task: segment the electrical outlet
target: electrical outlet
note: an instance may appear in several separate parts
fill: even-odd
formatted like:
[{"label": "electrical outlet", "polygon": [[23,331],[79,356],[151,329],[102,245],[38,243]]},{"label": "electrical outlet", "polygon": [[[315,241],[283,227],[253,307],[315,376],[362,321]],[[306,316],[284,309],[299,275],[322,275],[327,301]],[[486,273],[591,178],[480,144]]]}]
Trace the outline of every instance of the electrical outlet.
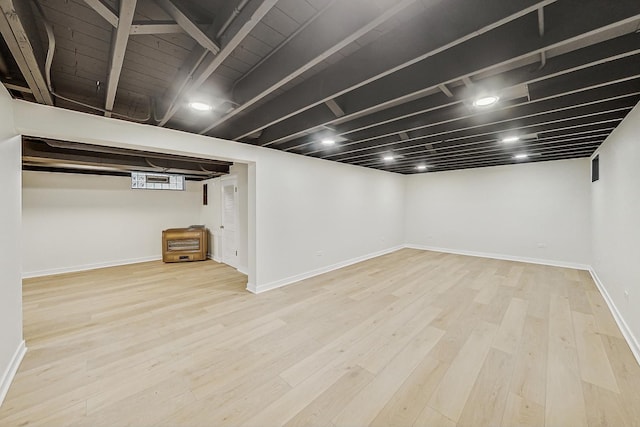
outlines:
[{"label": "electrical outlet", "polygon": [[537,246],[539,248],[545,248],[547,247],[546,243],[538,243]]},{"label": "electrical outlet", "polygon": [[322,257],[323,255],[323,251],[317,251],[316,254],[317,257]]}]

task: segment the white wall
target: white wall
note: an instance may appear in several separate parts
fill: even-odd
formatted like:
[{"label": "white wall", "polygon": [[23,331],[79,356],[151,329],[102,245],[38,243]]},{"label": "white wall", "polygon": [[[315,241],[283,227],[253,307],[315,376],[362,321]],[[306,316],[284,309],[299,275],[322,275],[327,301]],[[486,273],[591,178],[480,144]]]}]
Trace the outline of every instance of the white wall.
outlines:
[{"label": "white wall", "polygon": [[506,258],[517,258],[554,264],[588,266],[590,262],[590,171],[588,159],[543,162],[407,176],[406,222],[405,239],[407,243],[422,247],[440,248],[450,251],[479,253]]},{"label": "white wall", "polygon": [[122,121],[19,101],[13,101],[16,130],[27,135],[112,146],[167,152],[248,163],[247,182],[247,255],[249,288],[257,291],[286,283],[295,279],[381,252],[402,244],[403,226],[404,178],[399,175],[309,158],[264,148],[161,128]]},{"label": "white wall", "polygon": [[269,150],[262,154],[257,164],[257,203],[259,207],[257,220],[258,238],[257,246],[260,290],[285,282],[305,273],[315,271],[369,254],[374,254],[403,244],[404,176],[388,173]]},{"label": "white wall", "polygon": [[21,225],[21,139],[14,130],[12,109],[10,97],[4,86],[0,85],[0,244],[0,405],[3,400],[10,383],[24,353],[24,344],[22,336],[22,303],[20,235]]},{"label": "white wall", "polygon": [[162,254],[161,235],[163,229],[184,227],[200,223],[201,197],[201,183],[187,182],[187,191],[132,190],[130,177],[65,174],[41,172],[23,172],[23,273],[26,277],[155,259],[160,259]]},{"label": "white wall", "polygon": [[[628,115],[599,148],[600,179],[591,185],[592,195],[593,229],[593,269],[615,309],[618,319],[627,325],[622,328],[636,353],[636,357],[640,360],[640,347],[637,340],[640,336],[640,311],[638,307],[640,300],[640,103]],[[624,296],[627,290],[630,297]]]}]

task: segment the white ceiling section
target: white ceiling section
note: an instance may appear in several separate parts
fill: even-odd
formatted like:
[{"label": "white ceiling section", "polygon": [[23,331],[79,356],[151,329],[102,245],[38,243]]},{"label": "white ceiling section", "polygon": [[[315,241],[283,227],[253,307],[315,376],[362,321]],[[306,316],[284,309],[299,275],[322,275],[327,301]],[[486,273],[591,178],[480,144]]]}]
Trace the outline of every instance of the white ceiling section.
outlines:
[{"label": "white ceiling section", "polygon": [[[640,99],[640,3],[636,0],[509,0],[447,0],[237,0],[233,1],[157,0],[0,0],[0,79],[15,98],[236,141],[344,163],[408,174],[590,156]],[[497,96],[498,102],[482,108],[473,103],[482,96]],[[207,103],[210,108],[200,112],[188,107],[194,101]],[[320,143],[328,137],[337,143],[330,145]]]}]

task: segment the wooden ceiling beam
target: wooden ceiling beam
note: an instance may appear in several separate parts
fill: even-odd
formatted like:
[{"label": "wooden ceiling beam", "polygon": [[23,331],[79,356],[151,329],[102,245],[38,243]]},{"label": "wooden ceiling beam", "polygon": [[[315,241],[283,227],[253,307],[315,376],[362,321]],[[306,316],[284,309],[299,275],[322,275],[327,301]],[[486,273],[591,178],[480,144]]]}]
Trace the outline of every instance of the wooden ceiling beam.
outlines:
[{"label": "wooden ceiling beam", "polygon": [[99,14],[103,18],[108,22],[115,28],[117,28],[119,23],[119,18],[115,11],[106,3],[102,0],[84,0],[86,4]]},{"label": "wooden ceiling beam", "polygon": [[249,34],[262,19],[276,4],[278,0],[261,0],[250,2],[239,12],[221,36],[222,44],[222,50],[215,56],[207,58],[203,55],[199,55],[195,50],[187,61],[183,69],[196,71],[200,66],[201,71],[196,74],[186,73],[179,78],[174,86],[170,88],[165,98],[169,100],[167,110],[158,124],[163,127],[175,114],[181,106],[180,101],[189,91],[199,88],[218,68]]},{"label": "wooden ceiling beam", "polygon": [[156,3],[167,13],[171,16],[180,27],[203,47],[214,54],[216,54],[220,51],[220,47],[202,30],[198,26],[190,16],[186,10],[170,0],[156,0]]},{"label": "wooden ceiling beam", "polygon": [[327,106],[337,118],[344,116],[345,114],[344,110],[338,104],[334,99],[330,99],[325,102]]},{"label": "wooden ceiling beam", "polygon": [[24,93],[30,93],[32,94],[33,92],[28,86],[23,84],[19,84],[16,82],[10,82],[2,79],[2,83],[7,89],[16,91]]},{"label": "wooden ceiling beam", "polygon": [[111,53],[109,70],[107,80],[107,86],[105,102],[105,116],[110,117],[114,106],[117,89],[121,73],[134,14],[137,2],[137,0],[120,0],[120,6],[118,27],[113,30],[112,35]]},{"label": "wooden ceiling beam", "polygon": [[43,57],[44,52],[39,42],[35,21],[29,2],[9,0],[0,0],[0,32],[4,38],[24,78],[37,101],[42,104],[53,105],[53,99],[50,93],[38,59]]}]

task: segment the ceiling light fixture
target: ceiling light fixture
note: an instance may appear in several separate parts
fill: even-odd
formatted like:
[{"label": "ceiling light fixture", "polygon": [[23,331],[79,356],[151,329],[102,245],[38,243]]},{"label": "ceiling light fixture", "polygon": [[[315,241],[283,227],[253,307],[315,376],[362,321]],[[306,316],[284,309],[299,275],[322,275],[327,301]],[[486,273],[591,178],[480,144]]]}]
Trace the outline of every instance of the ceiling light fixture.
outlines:
[{"label": "ceiling light fixture", "polygon": [[526,159],[528,158],[528,154],[522,153],[523,154],[518,154],[513,157],[518,160]]},{"label": "ceiling light fixture", "polygon": [[518,136],[509,136],[511,137],[506,137],[502,139],[502,142],[505,143],[511,143],[515,142],[520,141],[520,137]]},{"label": "ceiling light fixture", "polygon": [[417,165],[416,168],[417,170],[422,171],[426,170],[427,168],[427,166],[425,165]]},{"label": "ceiling light fixture", "polygon": [[192,102],[188,105],[193,109],[199,111],[210,111],[214,108],[210,105],[202,102]]},{"label": "ceiling light fixture", "polygon": [[483,97],[476,99],[472,104],[476,107],[486,107],[495,104],[500,98],[497,96],[485,96],[487,97]]},{"label": "ceiling light fixture", "polygon": [[334,139],[328,138],[326,138],[321,140],[321,143],[328,146],[333,145],[334,145],[336,141]]},{"label": "ceiling light fixture", "polygon": [[393,155],[387,155],[383,157],[383,160],[386,161],[393,161],[395,159]]}]

